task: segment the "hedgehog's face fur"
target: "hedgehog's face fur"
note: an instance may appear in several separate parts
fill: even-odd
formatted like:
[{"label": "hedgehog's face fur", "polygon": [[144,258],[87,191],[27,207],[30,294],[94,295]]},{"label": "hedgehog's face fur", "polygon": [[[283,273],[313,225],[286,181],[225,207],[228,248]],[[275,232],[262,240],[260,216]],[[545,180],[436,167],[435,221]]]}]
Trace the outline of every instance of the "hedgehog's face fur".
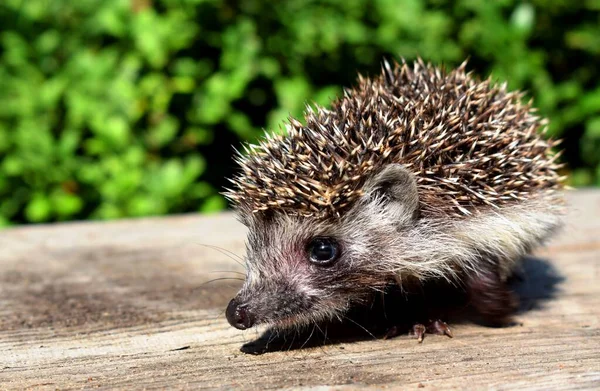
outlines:
[{"label": "hedgehog's face fur", "polygon": [[257,213],[240,216],[249,229],[247,260],[247,278],[243,287],[227,308],[227,318],[234,327],[245,329],[261,322],[279,327],[296,326],[326,319],[340,318],[350,305],[365,299],[372,293],[385,287],[394,277],[387,268],[378,269],[377,265],[386,264],[377,260],[402,257],[396,253],[397,246],[390,245],[395,241],[402,241],[402,231],[409,232],[418,214],[418,195],[414,176],[399,165],[393,164],[388,166],[363,186],[364,195],[342,216],[334,220],[324,220],[313,217],[297,216],[275,212]]}]

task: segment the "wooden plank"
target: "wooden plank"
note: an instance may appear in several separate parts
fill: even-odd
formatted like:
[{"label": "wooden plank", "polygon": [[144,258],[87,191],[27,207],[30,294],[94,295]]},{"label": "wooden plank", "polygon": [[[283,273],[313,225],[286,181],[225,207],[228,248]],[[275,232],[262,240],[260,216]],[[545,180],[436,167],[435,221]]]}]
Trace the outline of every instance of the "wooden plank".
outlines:
[{"label": "wooden plank", "polygon": [[[167,217],[105,223],[80,223],[18,228],[0,232],[0,389],[104,389],[289,388],[309,388],[334,385],[338,389],[376,386],[431,390],[465,388],[524,389],[567,389],[600,388],[600,192],[591,190],[570,193],[572,208],[565,231],[535,255],[542,260],[529,260],[521,290],[532,307],[517,315],[517,326],[502,328],[487,328],[467,323],[453,325],[454,339],[429,335],[422,345],[407,336],[385,341],[365,335],[357,341],[270,352],[259,356],[240,353],[241,345],[258,339],[263,329],[241,332],[226,325],[223,308],[242,282],[235,280],[206,281],[217,278],[234,277],[244,270],[233,258],[244,254],[245,229],[230,215]],[[236,256],[220,252],[214,246],[233,252]]]}]

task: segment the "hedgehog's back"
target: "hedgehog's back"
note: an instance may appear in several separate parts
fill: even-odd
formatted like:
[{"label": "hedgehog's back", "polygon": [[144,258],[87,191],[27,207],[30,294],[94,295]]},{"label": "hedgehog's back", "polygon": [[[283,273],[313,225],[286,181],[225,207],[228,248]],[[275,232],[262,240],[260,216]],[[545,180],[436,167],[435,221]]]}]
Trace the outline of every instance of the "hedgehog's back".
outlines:
[{"label": "hedgehog's back", "polygon": [[422,213],[465,216],[490,207],[500,207],[555,190],[561,185],[551,150],[553,142],[543,140],[540,130],[545,124],[528,104],[520,104],[518,93],[507,93],[506,87],[477,81],[464,71],[464,65],[448,74],[418,61],[411,70],[406,64],[391,67],[386,62],[382,75],[372,80],[360,78],[358,87],[346,91],[343,98],[334,103],[331,110],[319,109],[306,115],[306,126],[292,119],[286,136],[267,139],[259,145],[251,148],[247,156],[238,158],[243,171],[234,181],[235,188],[226,195],[246,211],[273,209],[295,214],[333,217],[344,211],[361,195],[362,184],[374,173],[388,163],[402,163],[414,173],[417,179]]}]

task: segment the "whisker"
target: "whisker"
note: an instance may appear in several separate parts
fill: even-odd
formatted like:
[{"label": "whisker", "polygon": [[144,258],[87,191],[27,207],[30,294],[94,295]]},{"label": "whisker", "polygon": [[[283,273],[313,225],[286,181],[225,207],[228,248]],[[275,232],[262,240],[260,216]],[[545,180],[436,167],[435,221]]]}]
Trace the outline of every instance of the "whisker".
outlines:
[{"label": "whisker", "polygon": [[243,263],[244,262],[244,258],[238,254],[237,254],[234,252],[225,248],[214,245],[205,244],[201,243],[198,243],[198,244],[214,249],[221,251],[223,253],[224,253],[228,254],[237,259]]},{"label": "whisker", "polygon": [[213,271],[207,272],[212,274],[217,273],[232,273],[241,275],[245,276],[246,274],[241,272],[233,271],[229,271],[220,270],[216,271]]},{"label": "whisker", "polygon": [[[268,345],[275,340],[278,336],[278,332],[274,331],[275,330],[270,330],[269,333],[267,340],[265,344],[265,348],[268,348]],[[285,342],[285,337],[284,340]]]},{"label": "whisker", "polygon": [[314,326],[318,329],[321,334],[324,335],[323,345],[319,345],[319,347],[322,353],[326,355],[330,355],[329,354],[324,348],[325,345],[326,347],[327,342],[327,323],[325,326],[325,332],[319,327],[317,322],[314,322]]},{"label": "whisker", "polygon": [[244,263],[243,264],[244,259],[240,256],[231,251],[217,246],[200,243],[195,243],[195,244],[216,250],[222,254],[227,256],[245,269],[246,267]]},{"label": "whisker", "polygon": [[388,320],[386,308],[385,296],[384,292],[381,296],[382,301],[383,311],[384,317],[386,321]]},{"label": "whisker", "polygon": [[298,330],[296,329],[294,329],[294,332],[292,340],[287,350],[289,352],[293,346],[293,344],[296,338],[297,333],[298,335]]},{"label": "whisker", "polygon": [[207,281],[199,285],[198,288],[210,283],[222,280],[233,280],[240,281],[244,282],[246,280],[244,279],[232,277],[220,277],[222,278],[218,278]]},{"label": "whisker", "polygon": [[[318,325],[315,321],[314,324],[314,325],[324,337],[323,344],[325,345],[327,341],[327,336],[326,332],[323,332],[323,331]],[[327,331],[327,328],[326,329]]]},{"label": "whisker", "polygon": [[304,348],[304,347],[309,341],[313,335],[315,329],[314,325],[310,334],[302,345],[301,345],[299,349],[300,349],[300,350]]},{"label": "whisker", "polygon": [[350,318],[344,315],[341,316],[345,319],[346,319],[351,322],[358,326],[367,333],[374,339],[377,340],[377,338],[369,331],[363,326],[358,323]]},{"label": "whisker", "polygon": [[224,310],[220,310],[215,316],[209,318],[210,320],[214,320],[221,319],[225,317],[225,309],[222,309]]},{"label": "whisker", "polygon": [[[280,333],[279,329],[275,329],[273,330],[272,330],[266,345],[264,346],[268,348],[268,344],[275,340],[280,338]],[[284,342],[284,344],[287,340],[285,334],[282,334],[282,335]]]}]

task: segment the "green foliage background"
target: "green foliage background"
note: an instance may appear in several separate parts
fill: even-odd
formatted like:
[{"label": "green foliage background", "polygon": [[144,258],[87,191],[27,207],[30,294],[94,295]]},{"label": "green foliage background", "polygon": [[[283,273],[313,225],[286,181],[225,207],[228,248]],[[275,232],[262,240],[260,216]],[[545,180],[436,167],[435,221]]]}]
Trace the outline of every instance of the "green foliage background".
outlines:
[{"label": "green foliage background", "polygon": [[527,89],[543,115],[551,118],[550,135],[564,138],[565,157],[573,185],[600,185],[600,0],[531,0],[527,2],[512,0],[306,0],[267,1],[247,0],[2,0],[0,7],[0,225],[78,219],[101,219],[195,211],[214,211],[227,206],[218,192],[234,169],[231,146],[260,137],[263,128],[277,129],[288,114],[300,115],[307,100],[324,104],[354,82],[357,72],[375,74],[383,57],[418,57],[453,67],[470,56],[469,68],[481,75],[508,81],[510,88]]}]

